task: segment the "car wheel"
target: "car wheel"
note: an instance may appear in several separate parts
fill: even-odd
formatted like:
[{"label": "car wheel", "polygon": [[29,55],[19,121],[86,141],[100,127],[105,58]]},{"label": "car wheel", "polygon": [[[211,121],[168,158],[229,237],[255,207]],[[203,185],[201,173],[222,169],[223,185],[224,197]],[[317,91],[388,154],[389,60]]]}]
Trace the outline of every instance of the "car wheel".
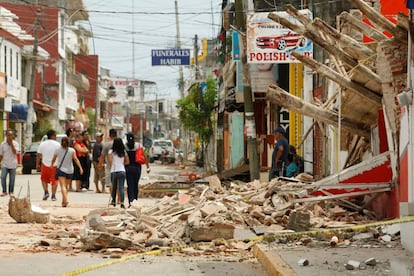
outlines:
[{"label": "car wheel", "polygon": [[285,40],[283,39],[282,39],[278,41],[278,50],[283,50],[285,49],[287,45]]},{"label": "car wheel", "polygon": [[31,174],[31,168],[27,168],[23,167],[22,169],[22,173],[25,174]]}]

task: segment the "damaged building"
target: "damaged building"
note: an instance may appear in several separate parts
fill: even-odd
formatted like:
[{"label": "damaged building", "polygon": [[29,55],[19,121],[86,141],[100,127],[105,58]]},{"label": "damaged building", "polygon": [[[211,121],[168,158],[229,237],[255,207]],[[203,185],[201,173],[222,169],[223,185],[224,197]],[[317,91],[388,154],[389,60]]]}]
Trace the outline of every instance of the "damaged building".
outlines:
[{"label": "damaged building", "polygon": [[[246,32],[236,29],[232,15],[224,16],[223,31],[232,37],[232,45],[222,69],[223,81],[221,85],[219,110],[217,122],[217,160],[224,160],[217,164],[219,171],[235,170],[249,158],[246,147],[242,158],[237,160],[238,144],[233,142],[243,136],[245,130],[238,128],[239,116],[243,117],[244,105],[243,94],[240,88],[243,78],[243,60],[235,58],[234,51],[240,48],[248,63],[253,102],[260,168],[265,179],[270,165],[274,142],[272,130],[279,125],[285,128],[290,143],[296,147],[305,160],[305,169],[321,189],[318,194],[330,198],[334,196],[349,198],[370,196],[366,202],[374,211],[378,219],[393,218],[412,214],[413,189],[412,184],[411,107],[412,103],[411,78],[411,66],[407,67],[407,60],[411,62],[411,23],[405,1],[379,1],[350,0],[334,4],[321,1],[308,1],[302,9],[298,9],[300,3],[271,5],[265,1],[254,1],[254,11],[246,14]],[[235,5],[227,4],[224,13],[236,14]],[[235,46],[234,39],[240,41],[240,47]]]}]

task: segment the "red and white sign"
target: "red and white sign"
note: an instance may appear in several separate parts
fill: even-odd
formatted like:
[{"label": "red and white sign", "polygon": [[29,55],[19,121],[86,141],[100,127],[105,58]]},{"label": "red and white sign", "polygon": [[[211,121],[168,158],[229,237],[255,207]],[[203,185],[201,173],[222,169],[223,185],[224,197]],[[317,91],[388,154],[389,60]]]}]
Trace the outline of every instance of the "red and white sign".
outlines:
[{"label": "red and white sign", "polygon": [[[295,51],[312,58],[313,54],[313,42],[302,35],[298,34],[276,22],[268,18],[268,12],[264,12],[260,13],[249,13],[247,17],[247,63],[296,63],[300,62],[291,55],[292,51]],[[296,24],[301,25],[301,23],[285,12],[276,12],[279,16],[283,17]],[[299,12],[306,15],[310,18],[312,18],[312,13],[307,9],[306,10],[302,10]]]}]

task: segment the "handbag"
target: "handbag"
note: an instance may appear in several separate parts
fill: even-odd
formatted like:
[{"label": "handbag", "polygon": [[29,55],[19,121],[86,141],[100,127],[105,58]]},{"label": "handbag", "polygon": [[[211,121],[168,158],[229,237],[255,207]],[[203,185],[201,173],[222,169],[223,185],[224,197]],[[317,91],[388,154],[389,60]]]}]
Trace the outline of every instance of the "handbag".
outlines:
[{"label": "handbag", "polygon": [[55,180],[59,179],[58,178],[58,172],[62,165],[66,155],[68,151],[68,149],[67,149],[57,169],[56,168],[55,176]]},{"label": "handbag", "polygon": [[135,162],[142,165],[146,163],[146,159],[144,151],[141,145],[139,145],[135,152]]}]

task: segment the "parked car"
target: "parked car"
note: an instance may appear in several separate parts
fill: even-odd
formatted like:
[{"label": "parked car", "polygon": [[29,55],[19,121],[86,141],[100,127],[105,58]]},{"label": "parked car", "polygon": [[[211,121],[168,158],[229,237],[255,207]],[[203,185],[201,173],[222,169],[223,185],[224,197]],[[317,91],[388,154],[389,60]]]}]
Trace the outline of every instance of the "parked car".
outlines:
[{"label": "parked car", "polygon": [[[56,134],[56,140],[60,145],[61,143],[61,141],[63,137],[67,137],[67,135],[65,134]],[[47,135],[44,135],[41,140],[41,142],[42,142],[46,140],[47,140]]]},{"label": "parked car", "polygon": [[175,163],[175,149],[172,141],[170,140],[153,140],[152,146],[151,147],[149,151],[149,162],[152,163],[156,160],[161,160],[162,157],[164,162],[165,159],[166,160],[170,163]]},{"label": "parked car", "polygon": [[272,48],[276,49],[281,50],[281,51],[291,47],[304,47],[306,44],[306,39],[302,36],[298,34],[292,32],[288,32],[288,33],[278,36],[262,36],[257,38],[256,41],[256,46],[260,48]]},{"label": "parked car", "polygon": [[36,163],[37,151],[40,144],[40,142],[33,142],[23,154],[22,157],[22,173],[25,174],[31,174],[33,169],[36,169]]}]

